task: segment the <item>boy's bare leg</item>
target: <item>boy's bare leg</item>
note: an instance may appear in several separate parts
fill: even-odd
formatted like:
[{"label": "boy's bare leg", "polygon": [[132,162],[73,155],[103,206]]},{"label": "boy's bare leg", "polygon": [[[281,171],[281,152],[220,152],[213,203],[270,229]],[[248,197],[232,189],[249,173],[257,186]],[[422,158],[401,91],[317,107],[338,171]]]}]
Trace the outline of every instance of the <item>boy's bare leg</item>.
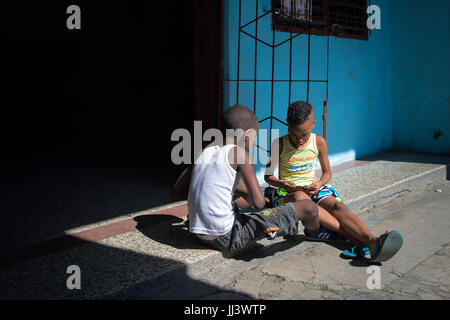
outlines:
[{"label": "boy's bare leg", "polygon": [[[359,241],[346,232],[341,226],[338,220],[327,211],[323,208],[319,206],[318,209],[318,213],[319,217],[320,225],[345,237],[351,240],[355,245],[359,243]],[[284,203],[290,202],[294,202],[300,200],[310,200],[310,197],[305,193],[301,191],[298,191],[293,193],[288,194],[284,199]]]},{"label": "boy's bare leg", "polygon": [[361,243],[357,239],[350,234],[343,228],[338,220],[326,210],[320,206],[318,206],[319,210],[319,216],[320,224],[324,227],[339,234],[348,239],[355,245],[359,245]]},{"label": "boy's bare leg", "polygon": [[[319,207],[321,207],[330,213],[339,221],[340,225],[351,237],[356,239],[363,244],[367,246],[370,250],[372,255],[377,242],[377,237],[373,235],[370,231],[358,217],[343,203],[339,203],[334,197],[329,197],[324,199],[319,203]],[[383,236],[382,241],[389,232],[388,230]]]},{"label": "boy's bare leg", "polygon": [[298,200],[293,203],[298,218],[307,229],[314,233],[318,231],[320,227],[318,212],[318,206],[311,200]]},{"label": "boy's bare leg", "polygon": [[[298,218],[307,229],[313,232],[319,231],[320,225],[318,214],[319,207],[309,198],[304,200],[293,201],[295,210]],[[247,208],[252,206],[242,197],[236,197],[236,204],[241,208]]]}]

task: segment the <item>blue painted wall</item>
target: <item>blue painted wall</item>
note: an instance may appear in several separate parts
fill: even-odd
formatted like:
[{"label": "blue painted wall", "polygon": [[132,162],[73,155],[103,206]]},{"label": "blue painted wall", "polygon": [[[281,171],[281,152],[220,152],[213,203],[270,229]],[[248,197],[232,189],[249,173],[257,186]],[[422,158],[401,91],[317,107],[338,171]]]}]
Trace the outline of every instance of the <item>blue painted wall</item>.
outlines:
[{"label": "blue painted wall", "polygon": [[449,34],[450,0],[432,0],[425,5],[419,0],[397,0],[392,2],[392,20],[396,22],[391,25],[392,33],[392,93],[393,119],[393,147],[402,150],[445,154],[450,152],[450,73]]},{"label": "blue painted wall", "polygon": [[[376,154],[394,148],[441,153],[449,151],[449,85],[448,81],[449,69],[448,30],[449,0],[433,0],[433,8],[424,6],[421,0],[379,0],[371,2],[381,8],[381,30],[374,30],[367,41],[330,37],[329,99],[327,133],[328,149],[331,163],[336,164]],[[237,80],[239,0],[224,0],[224,80]],[[311,36],[311,79],[321,80],[326,78],[326,37]],[[255,64],[254,54],[255,40],[241,33],[240,79],[253,79]],[[307,36],[300,36],[294,40],[293,79],[307,79]],[[323,131],[322,120],[325,84],[313,83],[310,88],[310,101],[315,107],[317,124],[314,132],[322,136]],[[271,82],[257,83],[256,114],[260,120],[270,116]],[[258,42],[257,79],[271,80],[272,70],[272,49]],[[284,121],[288,104],[288,83],[276,83],[274,87],[274,115]],[[289,42],[276,49],[275,60],[275,79],[289,79]],[[254,105],[254,82],[240,83],[239,102],[253,109]],[[259,20],[258,37],[265,42],[272,43],[271,14]],[[255,18],[256,0],[242,0],[242,26]],[[236,103],[236,81],[224,81],[224,106],[228,107]],[[306,100],[306,84],[297,83],[292,86],[292,100]],[[270,0],[260,0],[259,15],[270,9]],[[288,39],[289,33],[276,32],[276,44]],[[280,135],[288,133],[286,127],[275,121],[272,127],[280,129]],[[247,33],[255,35],[255,23],[244,28]],[[433,129],[442,130],[442,136],[437,139],[433,138]],[[269,128],[269,121],[261,124],[260,128]]]}]

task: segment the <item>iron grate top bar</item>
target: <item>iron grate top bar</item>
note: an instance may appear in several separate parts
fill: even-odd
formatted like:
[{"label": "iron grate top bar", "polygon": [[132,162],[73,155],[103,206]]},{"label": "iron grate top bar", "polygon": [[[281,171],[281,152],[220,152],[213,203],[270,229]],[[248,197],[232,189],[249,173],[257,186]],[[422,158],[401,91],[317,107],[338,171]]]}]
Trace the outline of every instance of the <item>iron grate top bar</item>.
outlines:
[{"label": "iron grate top bar", "polygon": [[285,80],[275,80],[251,79],[241,79],[237,80],[229,79],[225,79],[222,81],[229,82],[271,82],[313,82],[326,83],[329,81],[327,80]]}]

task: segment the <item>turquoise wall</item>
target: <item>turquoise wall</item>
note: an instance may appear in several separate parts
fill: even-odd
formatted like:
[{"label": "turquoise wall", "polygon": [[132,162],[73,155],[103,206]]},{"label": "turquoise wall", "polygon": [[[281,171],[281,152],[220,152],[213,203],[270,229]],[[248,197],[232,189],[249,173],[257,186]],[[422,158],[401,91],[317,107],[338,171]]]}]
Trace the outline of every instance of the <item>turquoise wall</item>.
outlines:
[{"label": "turquoise wall", "polygon": [[393,147],[402,150],[444,154],[450,152],[450,84],[449,80],[450,74],[449,34],[450,0],[432,0],[425,5],[419,0],[397,0],[392,2],[392,20],[396,22],[392,26],[392,81],[393,130]]}]

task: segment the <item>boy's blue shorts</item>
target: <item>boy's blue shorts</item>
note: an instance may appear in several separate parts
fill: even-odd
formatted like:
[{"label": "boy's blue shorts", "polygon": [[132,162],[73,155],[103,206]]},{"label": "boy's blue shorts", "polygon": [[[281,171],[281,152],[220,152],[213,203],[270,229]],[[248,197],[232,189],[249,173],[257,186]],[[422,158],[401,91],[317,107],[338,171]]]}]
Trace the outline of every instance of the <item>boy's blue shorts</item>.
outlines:
[{"label": "boy's blue shorts", "polygon": [[318,204],[324,199],[330,197],[334,197],[338,202],[342,202],[342,199],[334,187],[328,184],[324,184],[315,195],[310,195],[311,200],[317,204]]},{"label": "boy's blue shorts", "polygon": [[[312,201],[318,204],[323,200],[326,198],[330,197],[334,197],[338,202],[342,202],[342,199],[334,187],[328,184],[326,184],[321,187],[317,193],[313,195],[309,195]],[[283,198],[287,195],[282,195],[276,203],[278,204],[276,205],[282,205],[283,203]]]}]

